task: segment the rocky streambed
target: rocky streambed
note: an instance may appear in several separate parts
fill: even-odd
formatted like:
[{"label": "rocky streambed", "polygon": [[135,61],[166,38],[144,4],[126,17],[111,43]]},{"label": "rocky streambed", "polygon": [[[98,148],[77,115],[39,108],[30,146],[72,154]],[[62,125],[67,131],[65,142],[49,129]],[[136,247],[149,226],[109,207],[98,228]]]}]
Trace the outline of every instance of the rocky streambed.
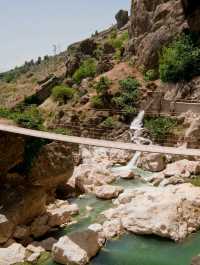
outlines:
[{"label": "rocky streambed", "polygon": [[[123,171],[123,167],[132,160],[133,154],[126,151],[81,147],[78,161],[74,169],[73,175],[69,179],[69,170],[64,178],[65,166],[60,172],[56,166],[60,160],[63,166],[64,157],[70,152],[63,146],[59,147],[52,143],[44,147],[39,154],[39,163],[34,162],[31,174],[31,188],[42,190],[46,197],[43,207],[42,213],[26,222],[16,224],[7,241],[2,235],[7,235],[6,224],[7,220],[1,222],[1,234],[2,244],[0,250],[0,265],[15,264],[22,265],[35,264],[40,265],[75,264],[108,265],[112,264],[171,265],[190,265],[193,257],[200,253],[200,235],[198,231],[200,226],[200,188],[187,183],[200,174],[200,162],[195,160],[191,161],[186,158],[169,157],[156,154],[144,154],[140,157],[139,164],[141,168]],[[49,152],[46,160],[50,163],[48,167],[52,173],[48,183],[48,172],[42,165],[46,164],[42,156],[48,146]],[[59,187],[54,191],[56,184],[52,174],[60,176]],[[28,213],[32,211],[22,211],[23,202],[20,209],[21,213]],[[53,155],[56,151],[57,161]],[[36,196],[38,202],[42,198]],[[67,169],[69,163],[64,163]],[[120,170],[113,170],[119,166]],[[33,205],[29,204],[30,210]],[[48,187],[48,191],[43,187]]]}]

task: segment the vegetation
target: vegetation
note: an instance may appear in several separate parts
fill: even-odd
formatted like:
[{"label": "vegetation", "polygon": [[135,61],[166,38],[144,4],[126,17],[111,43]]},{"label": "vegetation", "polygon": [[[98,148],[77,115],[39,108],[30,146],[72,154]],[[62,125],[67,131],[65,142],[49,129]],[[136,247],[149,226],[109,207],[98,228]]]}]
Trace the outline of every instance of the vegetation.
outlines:
[{"label": "vegetation", "polygon": [[176,120],[169,117],[160,117],[156,118],[148,118],[144,120],[144,127],[147,128],[152,138],[153,138],[156,140],[161,140],[165,138],[168,134],[172,132],[173,128],[175,128],[177,124],[177,122]]},{"label": "vegetation", "polygon": [[110,86],[111,82],[110,81],[107,77],[104,76],[100,78],[99,82],[97,82],[97,84],[95,86],[95,91],[96,89],[97,94],[102,95],[100,96],[106,95],[108,94],[108,90]]},{"label": "vegetation", "polygon": [[190,183],[194,185],[195,186],[200,187],[200,176],[194,176],[193,180],[192,178],[190,182]]},{"label": "vegetation", "polygon": [[144,77],[145,81],[153,81],[157,79],[158,77],[157,71],[154,69],[150,69],[152,70],[147,70],[149,71],[145,72]]},{"label": "vegetation", "polygon": [[21,108],[15,110],[11,110],[4,108],[0,108],[0,117],[10,119],[14,121],[18,124],[26,128],[42,130],[43,128],[43,119],[39,111],[36,107],[37,106],[32,106],[24,110],[19,109]]},{"label": "vegetation", "polygon": [[93,96],[91,99],[91,104],[93,108],[99,109],[104,108],[104,103],[101,96],[97,95],[98,96]]},{"label": "vegetation", "polygon": [[116,107],[120,109],[125,113],[123,114],[126,118],[126,116],[132,116],[136,111],[136,107],[137,101],[139,96],[138,89],[140,85],[138,81],[137,80],[132,78],[133,77],[128,77],[128,78],[119,82],[120,84],[120,92],[117,93],[113,98],[113,102],[116,106]]},{"label": "vegetation", "polygon": [[116,128],[118,124],[118,121],[116,120],[112,117],[109,117],[105,119],[101,124],[103,127],[112,128]]},{"label": "vegetation", "polygon": [[97,109],[103,108],[108,104],[110,103],[110,97],[108,93],[108,89],[109,89],[111,83],[109,79],[106,77],[101,77],[99,81],[98,81],[94,87],[97,93],[97,96],[93,96],[91,100],[92,106],[95,108],[99,108]]},{"label": "vegetation", "polygon": [[58,102],[64,103],[66,104],[68,100],[72,99],[75,93],[75,90],[73,88],[67,87],[63,85],[57,85],[59,86],[55,86],[52,91],[52,96],[55,101],[60,101]]},{"label": "vegetation", "polygon": [[182,80],[189,80],[194,76],[200,74],[200,49],[197,44],[191,36],[187,35],[183,35],[171,43],[168,47],[164,47],[160,56],[159,69],[160,77],[163,82],[176,82]]},{"label": "vegetation", "polygon": [[82,62],[82,63],[78,70],[77,69],[73,76],[73,80],[78,84],[80,84],[83,79],[89,77],[94,77],[96,73],[96,69],[97,63],[95,59],[93,58],[89,58]]}]

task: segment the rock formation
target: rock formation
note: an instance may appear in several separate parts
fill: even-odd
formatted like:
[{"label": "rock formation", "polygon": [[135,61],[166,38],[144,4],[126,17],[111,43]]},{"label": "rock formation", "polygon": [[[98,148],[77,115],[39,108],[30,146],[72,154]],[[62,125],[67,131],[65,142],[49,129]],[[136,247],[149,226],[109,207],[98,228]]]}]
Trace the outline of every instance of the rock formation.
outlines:
[{"label": "rock formation", "polygon": [[[58,186],[66,182],[71,177],[73,170],[72,146],[65,144],[55,143],[45,144],[34,158],[34,153],[32,153],[32,165],[29,169],[29,172],[24,171],[26,158],[27,144],[31,142],[25,138],[10,134],[0,133],[0,142],[1,172],[0,199],[0,244],[6,243],[10,238],[14,237],[18,240],[23,240],[27,239],[32,235],[35,237],[43,235],[47,232],[52,225],[48,223],[51,220],[59,217],[49,209],[49,213],[46,207],[49,202],[55,200],[54,193]],[[62,216],[67,214],[68,220],[73,211],[73,207],[67,204],[63,210],[62,206],[58,206],[59,209],[57,215],[60,215],[60,221],[65,217]],[[66,218],[62,221],[66,223]],[[23,225],[29,225],[30,229],[26,226]],[[40,219],[34,219],[38,217]]]},{"label": "rock formation", "polygon": [[199,31],[199,19],[200,5],[194,0],[193,1],[181,0],[173,1],[175,0],[168,0],[164,1],[158,0],[154,1],[138,0],[132,0],[131,15],[130,31],[131,37],[131,46],[132,52],[137,56],[137,62],[138,66],[148,69],[154,68],[158,63],[158,55],[163,46],[171,42],[173,38],[184,31],[188,29],[192,31]]}]

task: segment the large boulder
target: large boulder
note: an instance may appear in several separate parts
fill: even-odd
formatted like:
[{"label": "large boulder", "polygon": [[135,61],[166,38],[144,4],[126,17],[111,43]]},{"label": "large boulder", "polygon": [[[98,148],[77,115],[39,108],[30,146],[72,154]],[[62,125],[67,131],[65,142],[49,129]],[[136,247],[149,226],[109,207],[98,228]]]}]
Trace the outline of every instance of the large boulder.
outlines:
[{"label": "large boulder", "polygon": [[123,192],[123,188],[119,186],[105,185],[101,185],[103,186],[96,187],[95,190],[95,194],[97,198],[102,199],[111,199],[116,198],[120,195],[119,194]]},{"label": "large boulder", "polygon": [[18,263],[24,262],[26,257],[26,250],[22,245],[15,243],[12,244],[12,245],[7,248],[0,248],[0,264],[3,265],[10,265]]},{"label": "large boulder", "polygon": [[73,147],[69,144],[53,142],[49,144],[42,147],[37,157],[34,162],[32,167],[30,171],[30,175],[29,180],[36,186],[41,186],[46,190],[50,189],[55,188],[59,185],[66,183],[71,176],[74,168],[73,164],[73,160],[72,151]]},{"label": "large boulder", "polygon": [[53,253],[53,259],[57,262],[62,264],[71,265],[84,265],[88,263],[91,258],[97,254],[101,247],[99,243],[98,237],[98,233],[95,232],[91,230],[86,230],[86,231],[74,233],[69,236],[67,236],[61,237],[57,243],[53,245],[52,251]]},{"label": "large boulder", "polygon": [[194,186],[190,184],[183,184],[175,186],[169,186],[164,188],[148,187],[144,187],[132,189],[132,196],[129,191],[127,202],[125,199],[121,200],[117,200],[118,207],[105,211],[104,214],[109,220],[120,219],[123,227],[125,229],[136,234],[147,234],[149,235],[154,234],[163,237],[171,238],[172,240],[177,241],[183,240],[187,235],[199,229],[200,221],[199,217],[200,211],[200,188]]},{"label": "large boulder", "polygon": [[128,11],[124,10],[119,10],[117,14],[115,16],[117,22],[117,26],[119,30],[120,29],[128,23],[129,19]]},{"label": "large boulder", "polygon": [[143,154],[140,159],[139,162],[138,166],[145,170],[153,172],[159,172],[165,169],[166,165],[166,157],[164,155],[155,153],[156,154],[152,153],[153,154]]}]

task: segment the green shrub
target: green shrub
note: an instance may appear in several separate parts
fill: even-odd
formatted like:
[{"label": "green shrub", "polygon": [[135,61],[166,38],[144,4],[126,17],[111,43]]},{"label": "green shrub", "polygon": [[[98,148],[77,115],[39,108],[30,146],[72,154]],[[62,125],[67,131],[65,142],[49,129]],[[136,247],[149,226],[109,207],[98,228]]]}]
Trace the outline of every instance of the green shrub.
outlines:
[{"label": "green shrub", "polygon": [[176,126],[177,125],[177,121],[174,119],[167,117],[159,117],[157,118],[149,118],[144,120],[144,127],[147,128],[152,138],[155,138],[155,140],[161,140],[165,138]]},{"label": "green shrub", "polygon": [[112,100],[116,107],[122,110],[125,117],[131,117],[136,112],[136,108],[138,97],[139,96],[138,89],[140,85],[138,81],[137,80],[132,78],[133,77],[128,77],[128,78],[119,82],[120,86],[120,92],[117,93],[113,98],[113,100]]},{"label": "green shrub", "polygon": [[60,86],[55,86],[52,91],[52,96],[54,100],[66,103],[69,99],[72,99],[75,93],[75,90],[73,88],[67,87],[63,85],[58,85]]},{"label": "green shrub", "polygon": [[33,129],[42,130],[43,128],[43,119],[39,111],[36,107],[32,107],[30,108],[29,108],[23,112],[22,113],[20,112],[13,113],[12,117],[17,123],[23,127]]},{"label": "green shrub", "polygon": [[145,81],[153,81],[157,79],[158,77],[157,71],[154,69],[150,69],[152,70],[147,70],[149,71],[145,72],[144,77]]},{"label": "green shrub", "polygon": [[112,128],[116,128],[117,124],[118,124],[117,119],[116,121],[113,117],[109,117],[105,119],[101,124],[103,127]]},{"label": "green shrub", "polygon": [[81,84],[79,83],[85,78],[90,77],[94,77],[96,73],[96,71],[97,63],[95,59],[91,58],[89,58],[82,62],[82,63],[78,70],[77,69],[73,76],[73,79],[77,84]]},{"label": "green shrub", "polygon": [[100,96],[93,96],[91,99],[91,104],[93,108],[95,108],[100,109],[104,107],[104,103],[102,97]]},{"label": "green shrub", "polygon": [[110,86],[111,83],[109,79],[108,78],[103,76],[103,77],[100,78],[100,79],[95,86],[96,92],[100,95],[106,95]]},{"label": "green shrub", "polygon": [[176,82],[182,80],[189,80],[194,76],[200,74],[200,49],[195,43],[191,37],[186,35],[183,35],[171,43],[168,47],[164,47],[160,56],[159,65],[159,69],[160,77],[163,82]]},{"label": "green shrub", "polygon": [[19,109],[21,108],[14,110],[10,110],[5,108],[1,108],[0,111],[0,117],[6,118],[15,121],[15,122],[23,127],[32,129],[36,129],[40,130],[43,129],[43,119],[38,109],[34,106],[33,106],[23,111]]}]

